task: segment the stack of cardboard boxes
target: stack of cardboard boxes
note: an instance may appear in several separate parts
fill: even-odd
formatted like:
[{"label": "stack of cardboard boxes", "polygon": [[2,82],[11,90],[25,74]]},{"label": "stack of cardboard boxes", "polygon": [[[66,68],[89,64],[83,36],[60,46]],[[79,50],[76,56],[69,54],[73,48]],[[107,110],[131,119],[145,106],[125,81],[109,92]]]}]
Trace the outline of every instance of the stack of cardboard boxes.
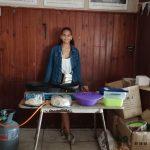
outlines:
[{"label": "stack of cardboard boxes", "polygon": [[107,121],[109,130],[112,132],[113,136],[117,137],[118,136],[123,138],[127,140],[127,143],[130,149],[133,150],[150,150],[150,132],[146,130],[147,131],[133,131],[128,127],[127,123],[131,121],[145,120],[145,121],[149,122],[150,116],[150,111],[148,110],[142,115],[141,101],[140,97],[139,86],[137,85],[132,85],[135,83],[131,81],[133,80],[127,79],[129,80],[123,79],[125,80],[121,80],[114,82],[105,84],[109,87],[124,88],[128,90],[128,95],[126,99],[123,104],[124,109],[111,112],[109,110],[107,113]]}]

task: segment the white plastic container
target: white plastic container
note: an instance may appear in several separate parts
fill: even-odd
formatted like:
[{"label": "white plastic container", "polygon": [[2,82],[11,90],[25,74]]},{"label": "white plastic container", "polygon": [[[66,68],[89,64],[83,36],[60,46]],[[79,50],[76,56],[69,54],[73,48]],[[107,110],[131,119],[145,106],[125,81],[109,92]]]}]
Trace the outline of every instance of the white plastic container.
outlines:
[{"label": "white plastic container", "polygon": [[126,92],[116,92],[104,91],[104,97],[103,102],[105,106],[112,107],[110,106],[115,107],[122,107],[123,106],[123,102],[126,98],[127,94]]}]

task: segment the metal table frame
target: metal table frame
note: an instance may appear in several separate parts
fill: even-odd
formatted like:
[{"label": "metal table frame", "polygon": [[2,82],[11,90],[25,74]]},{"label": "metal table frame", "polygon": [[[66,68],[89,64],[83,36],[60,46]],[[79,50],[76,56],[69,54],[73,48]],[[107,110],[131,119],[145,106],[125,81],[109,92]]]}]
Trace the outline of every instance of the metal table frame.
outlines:
[{"label": "metal table frame", "polygon": [[100,104],[95,105],[97,106],[91,106],[89,107],[85,106],[81,106],[76,103],[72,103],[74,104],[71,107],[67,108],[58,108],[48,105],[50,106],[45,106],[42,108],[41,109],[39,118],[37,131],[36,136],[36,138],[34,146],[34,150],[38,150],[37,149],[39,138],[40,132],[43,116],[44,113],[65,113],[63,112],[70,113],[95,113],[93,114],[97,113],[101,114],[103,124],[106,140],[106,145],[108,150],[110,150],[108,142],[107,134],[106,131],[107,131],[106,126],[104,115],[104,114],[103,110],[106,109],[123,109],[123,107],[106,107]]},{"label": "metal table frame", "polygon": [[[36,137],[34,145],[34,150],[38,150],[37,149],[39,138],[40,132],[43,116],[44,113],[66,113],[64,112],[69,113],[90,113],[97,114],[95,113],[101,114],[103,126],[105,134],[106,140],[106,145],[108,150],[110,150],[108,142],[107,134],[106,132],[107,130],[105,121],[104,112],[103,112],[104,110],[117,109],[123,109],[123,107],[108,107],[101,105],[103,104],[98,103],[94,106],[82,106],[78,105],[75,101],[73,101],[72,106],[68,108],[62,108],[54,107],[50,105],[43,106],[40,111],[39,119],[38,121],[38,125],[36,133]],[[35,109],[35,107],[29,107],[24,105],[24,101],[26,100],[21,100],[21,102],[19,104],[19,108],[24,109]],[[94,127],[96,130],[96,116],[94,116]]]}]

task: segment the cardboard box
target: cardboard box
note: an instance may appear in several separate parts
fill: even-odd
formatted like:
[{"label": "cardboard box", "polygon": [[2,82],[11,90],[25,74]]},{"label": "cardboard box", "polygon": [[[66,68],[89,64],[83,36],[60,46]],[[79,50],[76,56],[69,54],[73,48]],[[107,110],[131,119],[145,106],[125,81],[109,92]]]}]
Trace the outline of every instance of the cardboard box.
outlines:
[{"label": "cardboard box", "polygon": [[150,132],[135,132],[132,136],[132,143],[131,150],[150,150]]},{"label": "cardboard box", "polygon": [[111,83],[106,83],[105,86],[117,88],[123,88],[124,87],[124,83],[123,80],[117,80],[119,81],[109,82]]},{"label": "cardboard box", "polygon": [[141,116],[143,120],[144,120],[150,124],[150,109],[146,109],[142,114]]},{"label": "cardboard box", "polygon": [[[130,118],[135,117],[142,114],[141,101],[140,97],[139,86],[136,85],[132,86],[129,85],[129,86],[124,89],[128,90],[128,95],[126,99],[124,100],[123,105],[124,109],[122,110],[116,110],[115,112],[121,117],[125,119],[126,119]],[[124,88],[126,84],[127,87],[127,82],[124,80],[118,80],[120,81],[116,81],[111,83],[106,83],[105,85],[109,87],[122,88]]]},{"label": "cardboard box", "polygon": [[109,87],[119,88],[123,88],[131,86],[134,86],[135,84],[135,79],[133,78],[123,78],[122,80],[114,81],[115,82],[106,83],[105,85]]},{"label": "cardboard box", "polygon": [[[123,120],[123,119],[119,117],[118,121],[117,128],[119,135],[123,137],[127,137],[128,139],[129,144],[131,148],[131,150],[150,150],[150,132],[144,131],[139,132],[131,131],[127,126],[127,122],[129,122],[129,120]],[[132,118],[134,119],[130,119],[130,121],[136,120],[139,118]]]}]

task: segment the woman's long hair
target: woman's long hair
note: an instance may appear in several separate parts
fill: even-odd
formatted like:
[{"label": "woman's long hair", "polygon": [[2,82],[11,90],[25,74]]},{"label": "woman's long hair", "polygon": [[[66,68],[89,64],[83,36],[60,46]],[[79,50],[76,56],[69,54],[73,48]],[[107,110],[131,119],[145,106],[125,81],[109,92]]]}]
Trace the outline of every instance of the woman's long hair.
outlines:
[{"label": "woman's long hair", "polygon": [[[63,29],[62,27],[61,34],[66,30],[68,30],[71,34],[72,36],[72,32],[71,28],[67,27],[64,27]],[[73,45],[74,47],[75,43],[73,37],[71,41],[70,40],[70,45]],[[61,38],[59,38],[59,44],[61,45],[63,42]]]}]

